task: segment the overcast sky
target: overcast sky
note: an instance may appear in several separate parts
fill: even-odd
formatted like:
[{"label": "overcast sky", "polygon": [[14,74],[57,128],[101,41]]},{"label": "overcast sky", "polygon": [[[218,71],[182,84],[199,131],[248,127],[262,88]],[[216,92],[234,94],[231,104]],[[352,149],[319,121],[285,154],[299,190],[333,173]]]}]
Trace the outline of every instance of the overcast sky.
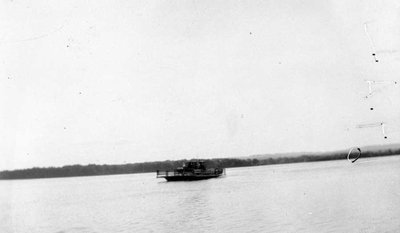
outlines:
[{"label": "overcast sky", "polygon": [[[266,153],[334,150],[366,145],[396,143],[400,142],[400,87],[389,82],[373,86],[373,95],[367,99],[368,83],[364,80],[400,80],[400,1],[324,1],[318,0],[230,1],[202,0],[182,1],[136,0],[94,1],[70,0],[47,1],[5,0],[0,2],[0,170],[44,166],[57,166],[88,163],[107,164],[189,158],[231,157]],[[380,126],[358,129],[356,125],[385,122],[386,140]],[[374,62],[371,52],[375,52],[379,62]]]}]

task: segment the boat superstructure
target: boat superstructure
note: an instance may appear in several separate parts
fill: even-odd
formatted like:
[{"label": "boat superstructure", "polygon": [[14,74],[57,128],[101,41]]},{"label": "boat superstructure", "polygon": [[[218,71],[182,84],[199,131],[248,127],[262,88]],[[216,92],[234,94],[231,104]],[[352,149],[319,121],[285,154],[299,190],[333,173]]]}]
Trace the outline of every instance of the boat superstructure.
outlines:
[{"label": "boat superstructure", "polygon": [[181,181],[200,180],[214,178],[219,177],[225,174],[225,168],[206,168],[204,161],[189,161],[182,166],[177,168],[172,171],[161,171],[157,170],[157,178],[164,178],[168,181]]}]

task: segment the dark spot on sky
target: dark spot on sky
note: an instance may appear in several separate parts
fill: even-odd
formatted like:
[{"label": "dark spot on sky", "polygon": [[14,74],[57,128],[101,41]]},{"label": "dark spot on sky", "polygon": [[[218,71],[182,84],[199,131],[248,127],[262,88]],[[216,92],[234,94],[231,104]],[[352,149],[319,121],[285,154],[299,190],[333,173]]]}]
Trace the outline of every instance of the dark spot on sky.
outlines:
[{"label": "dark spot on sky", "polygon": [[67,127],[63,127],[65,131],[66,128]]},{"label": "dark spot on sky", "polygon": [[383,137],[386,139],[387,139],[387,136]]},{"label": "dark spot on sky", "polygon": [[370,110],[373,110],[373,108],[370,108]]},{"label": "dark spot on sky", "polygon": [[252,32],[248,33],[251,35],[252,35]]},{"label": "dark spot on sky", "polygon": [[68,48],[69,48],[69,45],[65,46]]},{"label": "dark spot on sky", "polygon": [[80,96],[82,93],[83,92],[79,92]]}]

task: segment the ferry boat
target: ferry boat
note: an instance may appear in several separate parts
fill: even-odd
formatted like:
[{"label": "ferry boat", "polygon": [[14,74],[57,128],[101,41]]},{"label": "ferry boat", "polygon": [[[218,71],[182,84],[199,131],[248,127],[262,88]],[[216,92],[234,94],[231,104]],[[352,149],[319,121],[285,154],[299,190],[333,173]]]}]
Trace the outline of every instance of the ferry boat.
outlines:
[{"label": "ferry boat", "polygon": [[191,161],[186,163],[181,167],[179,167],[173,171],[161,171],[157,170],[157,178],[164,178],[168,181],[184,181],[201,180],[220,177],[221,175],[225,175],[225,168],[206,168],[204,161]]}]

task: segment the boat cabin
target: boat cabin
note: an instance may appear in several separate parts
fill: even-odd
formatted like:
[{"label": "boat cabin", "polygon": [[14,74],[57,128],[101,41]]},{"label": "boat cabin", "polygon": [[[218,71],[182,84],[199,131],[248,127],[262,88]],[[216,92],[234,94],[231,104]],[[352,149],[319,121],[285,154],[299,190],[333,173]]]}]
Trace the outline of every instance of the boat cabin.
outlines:
[{"label": "boat cabin", "polygon": [[220,176],[224,173],[225,169],[221,168],[206,168],[205,163],[204,161],[190,161],[177,168],[172,171],[158,171],[157,169],[157,178],[164,178],[168,180],[168,181],[187,180],[197,180],[202,179],[215,178]]}]

